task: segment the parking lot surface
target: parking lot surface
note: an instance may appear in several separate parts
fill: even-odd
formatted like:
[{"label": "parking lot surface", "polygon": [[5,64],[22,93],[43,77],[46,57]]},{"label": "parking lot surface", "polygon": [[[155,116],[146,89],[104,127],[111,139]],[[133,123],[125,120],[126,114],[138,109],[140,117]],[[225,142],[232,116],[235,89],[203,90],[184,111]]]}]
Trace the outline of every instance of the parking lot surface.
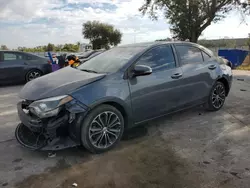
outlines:
[{"label": "parking lot surface", "polygon": [[218,112],[206,112],[201,106],[147,123],[144,128],[136,129],[133,133],[147,131],[139,137],[132,139],[124,139],[120,145],[112,151],[101,155],[91,155],[81,148],[75,148],[57,152],[55,157],[49,158],[46,152],[33,152],[21,147],[14,138],[15,128],[19,121],[16,112],[16,104],[18,100],[18,92],[22,86],[8,86],[0,88],[0,184],[5,187],[18,187],[22,188],[33,187],[70,187],[74,182],[80,187],[173,187],[179,188],[184,187],[196,188],[201,187],[209,187],[214,188],[221,187],[249,187],[250,181],[250,72],[242,71],[234,71],[234,80],[230,94],[222,110]]}]

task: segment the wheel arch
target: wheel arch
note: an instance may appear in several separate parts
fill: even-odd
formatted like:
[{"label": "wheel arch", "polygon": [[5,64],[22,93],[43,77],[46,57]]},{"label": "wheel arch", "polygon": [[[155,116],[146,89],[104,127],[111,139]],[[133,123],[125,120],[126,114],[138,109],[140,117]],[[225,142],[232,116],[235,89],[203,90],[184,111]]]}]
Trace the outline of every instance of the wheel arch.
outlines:
[{"label": "wheel arch", "polygon": [[122,100],[118,98],[114,97],[108,97],[97,101],[90,106],[90,109],[93,109],[101,105],[106,104],[114,107],[121,112],[124,118],[125,128],[128,128],[131,123],[133,122],[132,119],[131,108]]},{"label": "wheel arch", "polygon": [[218,77],[217,81],[223,83],[225,87],[226,91],[226,96],[228,96],[230,90],[229,81],[223,76],[219,78]]},{"label": "wheel arch", "polygon": [[78,114],[74,125],[74,129],[76,134],[76,139],[80,144],[81,136],[81,128],[82,124],[81,123],[86,117],[90,112],[90,111],[99,106],[104,104],[113,106],[121,112],[124,118],[124,128],[127,129],[133,127],[134,123],[132,117],[131,108],[121,99],[114,97],[105,97],[107,98],[103,98],[97,101],[96,101],[90,105],[88,105],[88,110],[83,114]]}]

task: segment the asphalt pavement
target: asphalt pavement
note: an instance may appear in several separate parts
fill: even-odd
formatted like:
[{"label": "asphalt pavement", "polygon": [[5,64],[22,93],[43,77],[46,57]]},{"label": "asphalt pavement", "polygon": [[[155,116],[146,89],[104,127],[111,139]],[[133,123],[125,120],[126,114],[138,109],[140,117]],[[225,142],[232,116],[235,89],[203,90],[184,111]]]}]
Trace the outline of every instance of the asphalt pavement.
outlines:
[{"label": "asphalt pavement", "polygon": [[[224,107],[221,111],[214,113],[205,112],[199,109],[182,112],[173,116],[162,118],[150,123],[148,130],[149,134],[156,131],[161,132],[162,138],[171,139],[177,153],[182,156],[191,160],[201,161],[201,150],[206,149],[207,154],[202,156],[203,165],[212,163],[212,160],[217,160],[216,167],[203,168],[214,174],[214,168],[221,166],[229,172],[234,168],[232,176],[239,180],[240,187],[246,187],[249,185],[250,173],[239,171],[242,169],[250,169],[250,161],[249,157],[250,151],[250,133],[249,129],[250,123],[250,72],[242,71],[234,71],[234,80],[232,89]],[[23,86],[19,85],[17,86],[10,86],[0,87],[0,186],[9,187],[13,187],[17,183],[32,175],[48,172],[53,166],[61,167],[74,165],[87,159],[90,160],[95,156],[90,155],[84,150],[77,148],[57,152],[55,157],[49,158],[47,152],[36,152],[30,151],[20,146],[16,141],[14,137],[15,128],[19,122],[16,110],[16,105],[19,100],[18,93]],[[226,163],[229,159],[223,158],[217,159],[221,146],[221,151],[230,152],[229,158],[234,161],[233,166]],[[225,147],[225,142],[231,139],[230,144]],[[210,134],[203,135],[207,130]]]}]

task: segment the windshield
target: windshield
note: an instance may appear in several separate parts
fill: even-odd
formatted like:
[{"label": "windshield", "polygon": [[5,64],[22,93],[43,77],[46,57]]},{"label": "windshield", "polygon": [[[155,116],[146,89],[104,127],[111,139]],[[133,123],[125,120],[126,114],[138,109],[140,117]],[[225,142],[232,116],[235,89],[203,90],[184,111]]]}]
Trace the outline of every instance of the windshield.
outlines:
[{"label": "windshield", "polygon": [[100,73],[100,72],[104,72],[109,73],[118,71],[123,66],[128,62],[128,60],[138,53],[142,51],[145,47],[139,46],[131,46],[129,47],[116,47],[106,51],[94,57],[78,67],[78,69],[83,70],[89,70],[94,71]]}]

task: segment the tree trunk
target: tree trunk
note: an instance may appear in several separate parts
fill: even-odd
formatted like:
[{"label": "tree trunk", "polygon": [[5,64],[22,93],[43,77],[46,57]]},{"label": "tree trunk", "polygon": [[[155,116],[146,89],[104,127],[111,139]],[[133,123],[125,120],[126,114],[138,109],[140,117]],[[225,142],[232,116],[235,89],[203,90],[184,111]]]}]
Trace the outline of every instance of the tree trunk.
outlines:
[{"label": "tree trunk", "polygon": [[191,31],[191,36],[190,40],[189,38],[190,42],[197,43],[199,36],[200,36],[197,31]]}]

